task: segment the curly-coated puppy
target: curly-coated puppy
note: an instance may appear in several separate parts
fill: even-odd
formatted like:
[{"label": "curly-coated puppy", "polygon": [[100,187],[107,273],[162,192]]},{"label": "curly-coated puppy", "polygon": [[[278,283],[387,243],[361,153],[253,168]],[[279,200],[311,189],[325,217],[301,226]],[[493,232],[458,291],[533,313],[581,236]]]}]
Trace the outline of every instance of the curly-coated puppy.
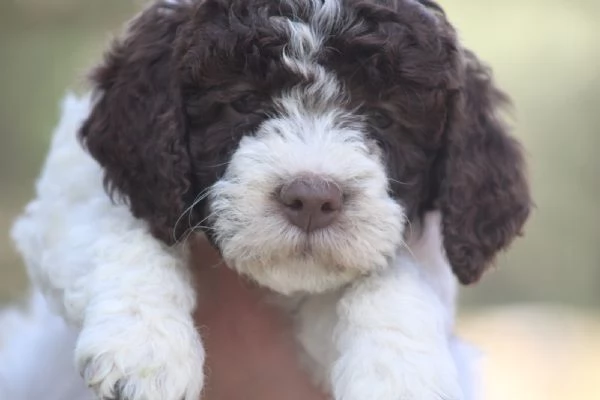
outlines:
[{"label": "curly-coated puppy", "polygon": [[[35,280],[67,319],[81,327],[75,357],[86,382],[102,398],[118,397],[133,400],[197,400],[203,384],[197,372],[203,367],[204,351],[190,315],[196,298],[186,268],[186,239],[199,231],[207,235],[230,267],[270,290],[295,321],[300,351],[314,377],[336,400],[465,399],[452,349],[455,276],[464,284],[476,282],[493,260],[520,233],[530,211],[530,198],[522,151],[497,114],[506,100],[475,55],[462,47],[441,8],[429,0],[198,0],[155,3],[133,20],[124,37],[114,43],[93,75],[95,90],[91,105],[83,104],[85,121],[70,121],[91,157],[84,153],[70,133],[57,134],[38,187],[38,196],[15,227],[14,236]],[[440,244],[419,252],[423,222],[441,226]]]}]

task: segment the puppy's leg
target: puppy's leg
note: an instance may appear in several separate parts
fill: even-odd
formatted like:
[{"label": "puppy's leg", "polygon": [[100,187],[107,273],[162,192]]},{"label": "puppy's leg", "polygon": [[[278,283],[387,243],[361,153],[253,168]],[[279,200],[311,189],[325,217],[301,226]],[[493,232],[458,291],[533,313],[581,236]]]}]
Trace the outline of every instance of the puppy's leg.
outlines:
[{"label": "puppy's leg", "polygon": [[450,350],[446,310],[439,298],[425,280],[417,264],[407,255],[400,255],[389,270],[371,276],[357,282],[342,295],[337,308],[339,321],[333,338],[340,355],[333,366],[332,377],[333,394],[336,400],[459,400],[463,399],[456,366]]},{"label": "puppy's leg", "polygon": [[[195,296],[191,286],[184,259],[159,246],[146,232],[138,232],[126,249],[120,248],[115,257],[108,256],[95,262],[96,268],[87,278],[86,292],[89,297],[85,312],[83,327],[75,351],[76,362],[88,385],[93,388],[100,398],[113,398],[133,400],[198,400],[203,383],[203,370],[204,351],[191,317]],[[117,247],[116,237],[112,235],[108,241],[102,240],[104,248],[109,252]],[[130,231],[127,237],[121,237],[123,241],[132,240]]]},{"label": "puppy's leg", "polygon": [[42,290],[53,306],[72,324],[81,329],[75,352],[76,363],[89,386],[103,399],[114,398],[133,400],[198,400],[203,383],[202,373],[204,351],[191,315],[195,304],[195,295],[187,269],[186,255],[184,249],[169,249],[153,238],[144,222],[133,218],[126,205],[113,204],[103,189],[101,169],[80,146],[76,138],[76,131],[89,111],[89,100],[79,100],[71,96],[65,101],[63,115],[55,135],[37,186],[37,195],[14,226],[13,237],[26,262],[32,280]]}]

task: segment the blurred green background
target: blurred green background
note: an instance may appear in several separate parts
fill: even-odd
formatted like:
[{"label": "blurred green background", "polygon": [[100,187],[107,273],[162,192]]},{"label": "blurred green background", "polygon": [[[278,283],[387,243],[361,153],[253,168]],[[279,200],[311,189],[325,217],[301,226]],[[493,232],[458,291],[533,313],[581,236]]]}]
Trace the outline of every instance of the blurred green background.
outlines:
[{"label": "blurred green background", "polygon": [[[528,224],[525,238],[519,240],[509,253],[500,258],[497,270],[491,273],[476,287],[463,290],[464,331],[486,345],[493,325],[495,335],[507,328],[510,340],[521,340],[514,330],[522,326],[539,342],[538,336],[545,338],[558,333],[562,344],[569,333],[595,330],[600,304],[600,147],[600,0],[446,0],[441,2],[466,43],[493,67],[498,81],[512,96],[516,107],[515,120],[516,134],[527,147],[537,209]],[[25,293],[27,284],[21,262],[9,241],[8,233],[11,222],[33,193],[33,184],[44,157],[52,129],[58,118],[60,99],[68,89],[85,90],[84,77],[108,41],[140,6],[140,1],[116,0],[0,0],[0,182],[0,305]],[[543,376],[541,387],[565,381],[564,374],[559,377]],[[506,318],[513,323],[494,325],[496,318]],[[600,342],[599,335],[588,338],[595,346]],[[555,362],[556,355],[550,350],[550,361]],[[530,389],[527,399],[535,399]],[[515,391],[510,398],[519,398]]]}]

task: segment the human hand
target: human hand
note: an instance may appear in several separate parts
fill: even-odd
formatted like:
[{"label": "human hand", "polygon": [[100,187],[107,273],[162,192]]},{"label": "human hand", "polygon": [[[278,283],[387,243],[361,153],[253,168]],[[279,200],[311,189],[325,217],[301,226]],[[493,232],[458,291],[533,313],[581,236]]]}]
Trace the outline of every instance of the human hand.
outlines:
[{"label": "human hand", "polygon": [[289,321],[277,310],[263,301],[264,291],[241,278],[223,264],[215,250],[203,239],[194,244],[192,254],[194,276],[198,294],[198,306],[194,319],[201,332],[206,353],[204,400],[317,400],[324,400],[328,398],[312,385],[307,373],[301,369],[297,357],[298,353]]}]

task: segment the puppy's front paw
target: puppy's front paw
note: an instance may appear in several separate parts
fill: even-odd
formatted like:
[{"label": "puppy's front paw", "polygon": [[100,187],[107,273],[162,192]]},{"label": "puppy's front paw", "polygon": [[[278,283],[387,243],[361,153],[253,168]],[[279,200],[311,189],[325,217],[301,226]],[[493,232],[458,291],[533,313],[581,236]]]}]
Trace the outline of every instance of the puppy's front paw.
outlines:
[{"label": "puppy's front paw", "polygon": [[203,367],[205,355],[200,338],[191,320],[159,318],[151,321],[145,321],[141,318],[115,318],[110,321],[85,325],[79,337],[75,355],[77,364],[85,381],[101,400],[113,399],[124,400],[198,400],[203,386]]},{"label": "puppy's front paw", "polygon": [[396,350],[380,346],[369,349],[367,345],[363,354],[348,354],[341,357],[334,367],[332,377],[334,400],[464,400],[454,363],[444,357],[413,356],[409,357],[404,353]]}]

